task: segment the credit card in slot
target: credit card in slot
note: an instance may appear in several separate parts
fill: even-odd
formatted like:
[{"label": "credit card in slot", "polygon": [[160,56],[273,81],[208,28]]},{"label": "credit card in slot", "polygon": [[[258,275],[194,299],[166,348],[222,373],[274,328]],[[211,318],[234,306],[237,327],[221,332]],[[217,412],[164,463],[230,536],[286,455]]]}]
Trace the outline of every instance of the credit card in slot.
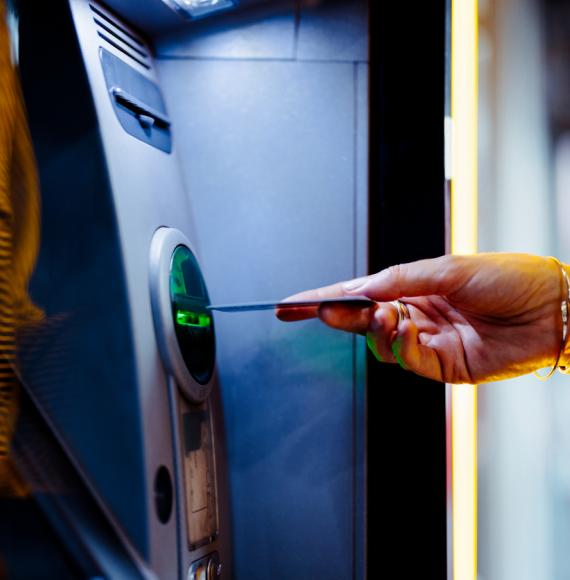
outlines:
[{"label": "credit card in slot", "polygon": [[256,311],[280,309],[289,309],[318,307],[324,304],[338,304],[359,309],[369,308],[376,303],[367,297],[360,296],[350,297],[331,298],[318,300],[278,302],[272,301],[229,304],[217,304],[207,306],[207,309],[223,312],[237,312]]}]

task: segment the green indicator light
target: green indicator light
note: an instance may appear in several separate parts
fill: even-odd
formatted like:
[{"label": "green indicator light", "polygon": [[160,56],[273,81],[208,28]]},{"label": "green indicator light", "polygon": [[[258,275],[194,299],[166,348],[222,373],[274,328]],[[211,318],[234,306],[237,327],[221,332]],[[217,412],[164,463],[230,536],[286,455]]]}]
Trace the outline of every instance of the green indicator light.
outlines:
[{"label": "green indicator light", "polygon": [[208,314],[198,313],[190,311],[184,310],[176,310],[176,323],[181,326],[185,326],[201,328],[209,328],[211,325],[211,316]]},{"label": "green indicator light", "polygon": [[174,254],[171,269],[170,282],[171,280],[171,291],[176,294],[187,295],[186,283],[184,277],[182,266],[185,261],[188,260],[188,252],[183,248],[177,248]]},{"label": "green indicator light", "polygon": [[175,334],[181,354],[187,369],[195,380],[201,385],[205,385],[209,382],[213,372],[215,357],[214,320],[212,314],[206,309],[209,301],[206,289],[197,260],[188,247],[181,244],[176,247],[171,257],[169,283],[170,297]]}]

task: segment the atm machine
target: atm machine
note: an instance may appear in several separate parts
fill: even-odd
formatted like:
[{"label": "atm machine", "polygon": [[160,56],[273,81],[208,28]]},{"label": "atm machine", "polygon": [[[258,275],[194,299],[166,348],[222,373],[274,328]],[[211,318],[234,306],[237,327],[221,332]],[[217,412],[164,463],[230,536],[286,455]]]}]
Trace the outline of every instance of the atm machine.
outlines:
[{"label": "atm machine", "polygon": [[[73,577],[224,578],[365,578],[368,571],[406,560],[406,576],[432,569],[436,578],[445,568],[445,403],[442,385],[426,389],[426,382],[368,359],[363,338],[335,333],[314,321],[285,326],[268,313],[211,315],[207,304],[276,299],[304,289],[362,275],[389,264],[442,253],[445,249],[443,174],[444,6],[406,9],[362,0],[55,0],[49,3],[20,0],[18,10],[19,64],[42,188],[42,244],[30,294],[46,315],[43,324],[21,340],[20,368],[28,404],[61,454],[74,489],[73,502],[39,502],[69,555],[94,565]],[[424,240],[420,245],[409,241],[395,216],[404,216]],[[367,537],[377,526],[388,532],[382,545],[369,550]],[[381,18],[369,45],[369,10]],[[401,42],[399,24],[405,22],[413,42]],[[418,404],[408,408],[411,393]]]},{"label": "atm machine", "polygon": [[[231,539],[223,422],[215,366],[215,329],[208,305],[208,290],[202,274],[192,212],[175,154],[174,131],[158,80],[149,43],[137,30],[101,4],[80,2],[23,3],[19,15],[19,63],[40,175],[42,195],[42,243],[30,294],[45,314],[45,320],[21,345],[22,380],[130,554],[136,554],[141,574],[159,578],[231,578]],[[103,566],[104,577],[118,577]]]}]

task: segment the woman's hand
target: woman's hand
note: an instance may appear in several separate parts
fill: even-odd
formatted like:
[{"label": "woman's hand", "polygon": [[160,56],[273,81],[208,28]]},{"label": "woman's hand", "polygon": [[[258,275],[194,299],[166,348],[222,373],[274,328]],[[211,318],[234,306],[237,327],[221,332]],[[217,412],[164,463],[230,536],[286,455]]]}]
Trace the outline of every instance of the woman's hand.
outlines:
[{"label": "woman's hand", "polygon": [[[452,383],[482,383],[521,375],[553,364],[560,348],[562,329],[560,306],[565,290],[559,267],[554,260],[525,254],[498,253],[469,256],[447,256],[394,266],[370,276],[296,294],[290,300],[306,300],[363,295],[377,302],[376,306],[363,310],[340,305],[324,305],[318,309],[277,310],[277,316],[282,320],[293,321],[317,316],[331,327],[365,335],[369,346],[381,362],[397,362],[404,368],[435,380]],[[397,308],[388,301],[401,299],[408,307],[410,318],[398,323]]]}]

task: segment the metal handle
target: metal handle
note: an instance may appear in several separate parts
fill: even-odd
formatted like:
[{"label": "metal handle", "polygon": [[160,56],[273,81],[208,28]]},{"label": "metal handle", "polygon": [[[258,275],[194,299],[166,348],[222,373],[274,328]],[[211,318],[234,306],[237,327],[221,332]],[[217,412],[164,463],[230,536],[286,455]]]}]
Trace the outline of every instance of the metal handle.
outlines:
[{"label": "metal handle", "polygon": [[118,87],[114,86],[109,90],[116,102],[120,104],[135,114],[141,123],[148,127],[157,124],[165,128],[170,127],[171,121],[165,114],[150,106]]}]

